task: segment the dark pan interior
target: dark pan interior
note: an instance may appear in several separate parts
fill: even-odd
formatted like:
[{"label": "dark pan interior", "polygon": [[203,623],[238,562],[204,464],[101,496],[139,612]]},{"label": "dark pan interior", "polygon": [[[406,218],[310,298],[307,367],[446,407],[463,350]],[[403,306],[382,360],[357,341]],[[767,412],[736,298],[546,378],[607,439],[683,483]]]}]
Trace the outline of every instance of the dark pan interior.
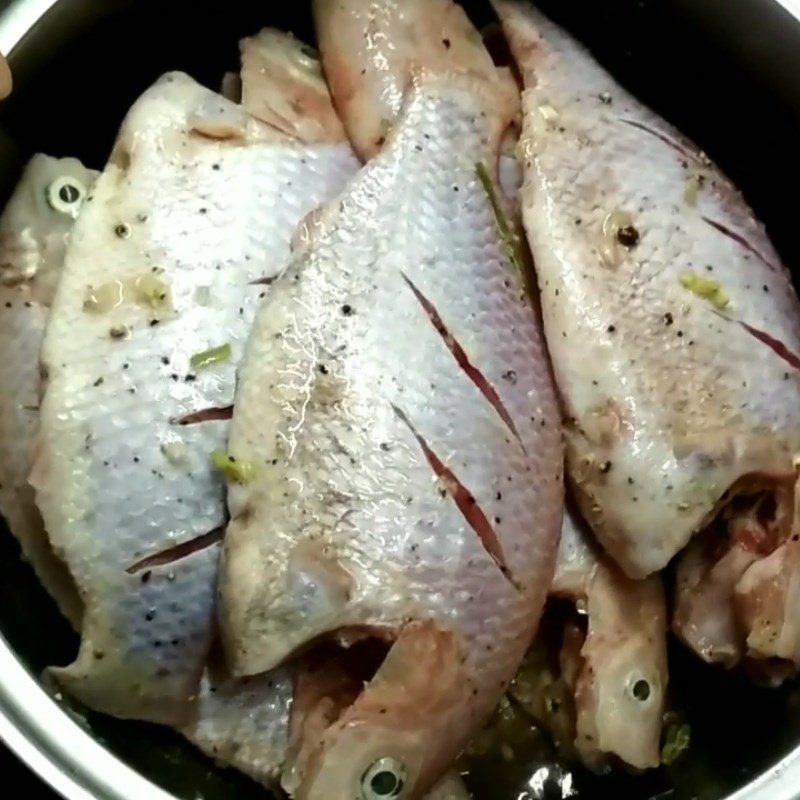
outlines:
[{"label": "dark pan interior", "polygon": [[[769,228],[786,262],[795,270],[800,262],[796,197],[800,171],[800,25],[771,0],[550,0],[541,4],[594,49],[600,60],[639,96],[694,138],[738,183]],[[10,191],[28,154],[41,150],[57,156],[75,155],[98,169],[103,164],[121,119],[135,97],[164,70],[181,68],[215,89],[224,71],[237,66],[237,40],[266,24],[287,28],[310,41],[310,12],[306,2],[278,3],[226,0],[225,4],[171,0],[63,0],[12,54],[18,89],[0,111],[0,194]],[[673,691],[687,709],[694,741],[689,755],[678,767],[643,777],[617,775],[600,779],[577,769],[570,774],[575,794],[567,794],[569,783],[540,792],[527,788],[530,777],[543,765],[540,754],[526,758],[522,746],[512,762],[490,757],[474,762],[470,782],[479,800],[561,797],[635,799],[718,800],[770,766],[800,742],[800,693],[793,687],[772,691],[754,689],[742,679],[700,666],[675,648],[671,674]],[[125,761],[184,798],[263,797],[263,791],[244,779],[219,770],[198,755],[176,735],[152,727],[90,716],[88,722],[95,734]],[[10,536],[0,536],[0,630],[36,675],[48,664],[69,662],[76,640],[24,565]],[[492,19],[485,2],[466,2],[478,25]]]}]

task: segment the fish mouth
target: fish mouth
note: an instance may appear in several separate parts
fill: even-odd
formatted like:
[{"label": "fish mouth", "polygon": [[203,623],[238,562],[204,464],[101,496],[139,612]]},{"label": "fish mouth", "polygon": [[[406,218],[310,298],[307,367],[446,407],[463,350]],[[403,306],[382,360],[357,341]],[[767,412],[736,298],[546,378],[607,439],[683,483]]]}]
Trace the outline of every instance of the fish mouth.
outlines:
[{"label": "fish mouth", "polygon": [[800,620],[791,600],[800,586],[800,518],[798,473],[780,476],[747,476],[736,483],[723,497],[711,521],[677,560],[676,571],[673,630],[684,643],[707,663],[716,663],[728,668],[742,668],[759,682],[777,685],[796,673],[800,664]]}]

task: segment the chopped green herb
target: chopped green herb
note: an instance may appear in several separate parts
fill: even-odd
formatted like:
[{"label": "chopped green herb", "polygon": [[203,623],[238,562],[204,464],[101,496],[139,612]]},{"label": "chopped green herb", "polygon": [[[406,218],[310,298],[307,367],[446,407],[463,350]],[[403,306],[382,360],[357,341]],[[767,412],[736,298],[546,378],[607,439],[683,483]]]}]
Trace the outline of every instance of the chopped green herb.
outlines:
[{"label": "chopped green herb", "polygon": [[193,369],[198,370],[203,369],[216,364],[230,361],[232,353],[230,344],[226,344],[200,352],[192,356],[190,360],[190,364]]},{"label": "chopped green herb", "polygon": [[134,279],[134,299],[138,304],[149,308],[155,311],[168,310],[171,306],[170,288],[166,281],[157,274],[151,272]]},{"label": "chopped green herb", "polygon": [[680,277],[680,282],[683,287],[694,294],[709,301],[713,306],[719,310],[723,310],[729,306],[730,302],[730,298],[718,282],[692,273],[686,273]]},{"label": "chopped green herb", "polygon": [[211,453],[211,458],[214,465],[220,472],[224,473],[229,480],[243,485],[249,483],[254,479],[256,472],[256,468],[253,463],[237,459],[227,453],[220,451],[215,451]]},{"label": "chopped green herb", "polygon": [[672,723],[667,728],[662,749],[662,762],[668,766],[673,764],[688,750],[691,740],[690,728],[688,724],[684,723]]},{"label": "chopped green herb", "polygon": [[483,162],[478,162],[475,166],[476,174],[487,197],[491,206],[498,232],[503,240],[509,259],[520,275],[527,288],[528,283],[526,266],[519,235],[507,218],[501,202],[497,195],[494,184],[487,168]]}]

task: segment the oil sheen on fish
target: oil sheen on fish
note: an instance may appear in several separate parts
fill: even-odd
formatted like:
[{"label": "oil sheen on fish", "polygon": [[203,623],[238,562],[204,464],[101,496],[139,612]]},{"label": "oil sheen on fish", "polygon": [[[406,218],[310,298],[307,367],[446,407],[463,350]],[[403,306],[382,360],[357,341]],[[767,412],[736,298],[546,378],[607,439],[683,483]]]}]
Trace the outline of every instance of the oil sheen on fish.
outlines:
[{"label": "oil sheen on fish", "polygon": [[[537,268],[545,326],[556,377],[565,405],[568,468],[582,511],[604,546],[632,578],[659,570],[735,496],[765,482],[775,497],[783,496],[781,487],[794,482],[793,459],[800,444],[800,309],[786,269],[740,194],[695,146],[623,90],[575,41],[527,4],[494,0],[525,81],[524,126],[519,155],[524,165],[523,216]],[[777,543],[788,540],[791,529],[783,528]]]},{"label": "oil sheen on fish", "polygon": [[61,271],[67,241],[75,219],[96,174],[72,158],[57,159],[38,153],[29,162],[0,219],[0,511],[38,577],[66,617],[75,624],[82,612],[80,601],[68,571],[52,551],[28,481],[30,452],[37,425],[40,391],[39,355],[47,316]]},{"label": "oil sheen on fish", "polygon": [[[229,444],[230,512],[221,577],[221,624],[228,659],[236,675],[261,674],[324,636],[346,646],[368,639],[388,649],[362,693],[329,717],[320,735],[301,736],[282,784],[298,798],[357,796],[364,776],[384,764],[402,786],[402,798],[419,798],[449,764],[502,695],[531,639],[552,574],[562,506],[559,417],[541,333],[475,165],[484,164],[496,187],[500,140],[515,108],[486,53],[464,60],[442,54],[463,52],[454,39],[434,57],[418,53],[401,112],[384,145],[337,200],[318,212],[307,240],[260,309],[242,366]],[[332,74],[348,53],[324,47],[323,62],[337,101]],[[369,137],[338,103],[352,139],[366,141]],[[344,17],[365,35],[357,13]],[[367,3],[349,2],[355,12]]]},{"label": "oil sheen on fish", "polygon": [[569,508],[565,515],[552,594],[571,601],[586,615],[586,629],[575,627],[574,635],[565,637],[561,661],[566,665],[564,671],[575,697],[576,725],[576,748],[582,760],[591,767],[598,768],[610,755],[637,769],[654,768],[660,766],[660,743],[668,677],[666,645],[667,627],[666,601],[660,576],[652,576],[641,581],[629,579],[598,550],[576,510]]},{"label": "oil sheen on fish", "polygon": [[136,102],[125,120],[109,162],[76,223],[47,331],[42,358],[48,375],[32,480],[54,549],[68,564],[85,604],[80,652],[74,664],[56,671],[59,682],[86,705],[106,713],[178,725],[188,721],[210,640],[219,541],[226,521],[223,480],[211,455],[225,448],[235,372],[256,307],[286,259],[295,223],[324,199],[334,195],[357,166],[348,144],[342,141],[308,145],[258,121],[181,73],[166,74]]}]

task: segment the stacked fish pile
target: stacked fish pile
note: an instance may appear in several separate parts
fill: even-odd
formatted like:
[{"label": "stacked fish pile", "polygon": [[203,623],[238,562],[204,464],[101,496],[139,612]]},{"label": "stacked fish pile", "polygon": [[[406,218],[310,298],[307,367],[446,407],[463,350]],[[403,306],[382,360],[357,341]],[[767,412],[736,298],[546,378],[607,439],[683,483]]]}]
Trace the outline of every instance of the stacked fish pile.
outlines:
[{"label": "stacked fish pile", "polygon": [[[319,53],[270,28],[241,43],[242,67],[216,94],[180,72],[163,75],[131,108],[100,174],[73,160],[34,156],[0,223],[0,509],[40,579],[82,638],[73,663],[50,670],[63,691],[93,711],[172,726],[215,760],[302,800],[466,797],[453,765],[501,701],[523,707],[590,768],[619,762],[639,771],[659,766],[667,688],[667,627],[702,658],[777,685],[800,668],[800,506],[795,502],[800,434],[800,310],[787,272],[740,194],[696,147],[618,86],[576,42],[524,2],[494,0],[515,63],[499,67],[462,9],[452,0],[315,0]],[[549,594],[572,605],[554,644],[568,720],[556,715],[529,654]],[[663,575],[675,584],[668,610]]]}]

